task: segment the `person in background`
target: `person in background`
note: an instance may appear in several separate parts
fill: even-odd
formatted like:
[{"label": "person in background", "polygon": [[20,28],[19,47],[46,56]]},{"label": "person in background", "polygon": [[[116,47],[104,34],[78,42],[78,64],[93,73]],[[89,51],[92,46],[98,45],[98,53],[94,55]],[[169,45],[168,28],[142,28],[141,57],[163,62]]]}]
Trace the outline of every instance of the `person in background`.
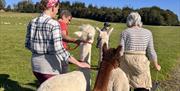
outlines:
[{"label": "person in background", "polygon": [[35,76],[41,84],[42,83],[49,78],[55,75],[61,74],[64,73],[62,64],[68,64],[68,62],[70,62],[80,67],[89,68],[90,68],[90,65],[84,62],[80,62],[75,59],[75,58],[71,56],[69,52],[63,47],[62,42],[62,35],[61,35],[59,23],[55,20],[54,19],[58,11],[60,5],[58,0],[42,0],[40,1],[41,9],[43,12],[41,15],[35,18],[30,21],[27,27],[27,31],[25,43],[25,47],[31,51],[32,53],[31,62],[32,66],[32,70]]},{"label": "person in background", "polygon": [[[95,28],[98,30],[104,32],[108,32],[108,30],[109,30],[111,25],[110,24],[109,22],[105,22],[103,28],[100,30],[99,28]],[[101,35],[99,31],[97,39],[96,48],[100,48],[101,46],[100,45],[101,39]]]},{"label": "person in background", "polygon": [[[72,15],[70,11],[66,10],[62,10],[58,17],[58,21],[60,25],[61,29],[62,30],[60,30],[62,35],[63,45],[66,50],[70,50],[70,47],[68,47],[68,43],[73,43],[78,45],[82,42],[86,43],[86,41],[80,40],[76,38],[73,38],[69,36],[68,26],[70,23],[72,19]],[[69,67],[68,68],[68,64],[63,64],[63,70],[67,72]]]},{"label": "person in background", "polygon": [[161,67],[158,63],[157,59],[157,55],[155,51],[153,41],[153,37],[151,31],[142,27],[141,16],[136,12],[131,12],[127,18],[127,24],[128,28],[124,30],[121,34],[120,43],[122,46],[121,57],[123,54],[123,59],[120,63],[120,67],[126,74],[129,79],[130,84],[134,89],[134,91],[149,91],[152,86],[152,84],[150,72],[150,62],[148,61],[151,61],[157,70],[160,71]]},{"label": "person in background", "polygon": [[67,44],[70,43],[74,43],[79,45],[81,42],[86,42],[81,40],[80,40],[76,38],[73,38],[69,36],[68,26],[70,23],[72,19],[72,13],[71,15],[70,11],[66,10],[62,10],[60,14],[59,13],[58,21],[60,25],[61,29],[62,36],[63,40],[63,44],[64,48],[69,49]]}]

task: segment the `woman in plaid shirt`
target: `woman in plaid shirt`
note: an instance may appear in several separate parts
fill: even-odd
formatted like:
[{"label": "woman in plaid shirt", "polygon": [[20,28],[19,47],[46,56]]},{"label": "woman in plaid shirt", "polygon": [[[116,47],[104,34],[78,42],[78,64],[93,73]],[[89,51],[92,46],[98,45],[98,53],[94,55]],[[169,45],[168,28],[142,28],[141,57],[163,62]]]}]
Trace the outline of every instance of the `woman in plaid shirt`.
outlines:
[{"label": "woman in plaid shirt", "polygon": [[149,91],[149,90],[152,86],[151,77],[150,73],[149,60],[154,64],[155,68],[159,71],[161,68],[157,61],[157,55],[154,49],[152,33],[149,30],[142,28],[141,16],[136,12],[132,12],[127,18],[127,24],[128,28],[124,30],[121,34],[120,43],[122,46],[121,56],[122,54],[125,60],[121,61],[120,66],[122,69],[126,74],[129,79],[130,84],[135,90],[133,91]]},{"label": "woman in plaid shirt", "polygon": [[90,65],[86,63],[77,61],[74,57],[70,56],[69,52],[63,47],[62,42],[62,38],[60,30],[59,23],[55,20],[53,19],[56,15],[58,11],[60,5],[58,0],[41,0],[40,5],[41,3],[41,9],[43,12],[40,16],[31,20],[27,28],[27,32],[26,37],[25,47],[29,49],[32,53],[31,64],[32,62],[32,69],[34,74],[40,83],[44,82],[44,81],[53,76],[59,74],[65,73],[63,70],[63,64],[68,64],[68,62],[70,62],[79,66],[80,67],[85,67],[90,68]]}]

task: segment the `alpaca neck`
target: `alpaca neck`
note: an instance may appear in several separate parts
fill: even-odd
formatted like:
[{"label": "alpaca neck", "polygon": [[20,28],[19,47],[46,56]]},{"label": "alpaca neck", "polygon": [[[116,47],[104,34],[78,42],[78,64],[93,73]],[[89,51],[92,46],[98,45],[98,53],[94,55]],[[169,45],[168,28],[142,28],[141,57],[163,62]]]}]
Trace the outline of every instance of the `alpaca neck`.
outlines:
[{"label": "alpaca neck", "polygon": [[90,64],[91,62],[91,51],[92,45],[90,44],[81,44],[80,47],[80,60],[84,61]]},{"label": "alpaca neck", "polygon": [[111,64],[107,62],[103,61],[102,62],[98,73],[95,84],[93,91],[107,91],[108,84],[110,76],[112,69],[114,69],[114,66]]}]

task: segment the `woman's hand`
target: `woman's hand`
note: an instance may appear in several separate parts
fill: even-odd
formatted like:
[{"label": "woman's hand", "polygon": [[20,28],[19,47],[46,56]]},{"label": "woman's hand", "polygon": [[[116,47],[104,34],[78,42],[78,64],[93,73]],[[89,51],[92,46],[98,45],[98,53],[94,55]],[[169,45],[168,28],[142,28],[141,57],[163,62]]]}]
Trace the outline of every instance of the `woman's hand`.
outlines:
[{"label": "woman's hand", "polygon": [[81,62],[77,60],[72,56],[71,56],[68,58],[69,62],[70,62],[80,67],[85,68],[90,68],[90,65],[87,63],[83,61],[83,63],[81,60]]},{"label": "woman's hand", "polygon": [[159,72],[161,70],[161,66],[158,64],[156,64],[155,67]]},{"label": "woman's hand", "polygon": [[160,71],[161,70],[161,66],[158,64],[157,60],[153,60],[152,63],[153,61],[154,66],[156,69],[156,70]]},{"label": "woman's hand", "polygon": [[88,63],[84,62],[80,62],[78,66],[84,68],[90,68],[90,65]]}]

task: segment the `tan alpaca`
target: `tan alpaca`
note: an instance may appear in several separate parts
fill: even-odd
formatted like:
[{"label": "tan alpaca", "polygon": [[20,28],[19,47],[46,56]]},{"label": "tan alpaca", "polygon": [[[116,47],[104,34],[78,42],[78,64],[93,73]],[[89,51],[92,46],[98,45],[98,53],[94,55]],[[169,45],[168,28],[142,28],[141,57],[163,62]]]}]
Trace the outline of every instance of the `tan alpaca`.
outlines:
[{"label": "tan alpaca", "polygon": [[119,66],[119,62],[121,59],[122,58],[118,56],[120,56],[121,46],[119,46],[115,49],[116,48],[112,48],[108,49],[106,44],[104,44],[102,48],[103,53],[102,62],[101,62],[99,71],[97,76],[96,79],[95,85],[93,91],[129,91],[129,83],[127,78],[125,74],[118,66]]}]

